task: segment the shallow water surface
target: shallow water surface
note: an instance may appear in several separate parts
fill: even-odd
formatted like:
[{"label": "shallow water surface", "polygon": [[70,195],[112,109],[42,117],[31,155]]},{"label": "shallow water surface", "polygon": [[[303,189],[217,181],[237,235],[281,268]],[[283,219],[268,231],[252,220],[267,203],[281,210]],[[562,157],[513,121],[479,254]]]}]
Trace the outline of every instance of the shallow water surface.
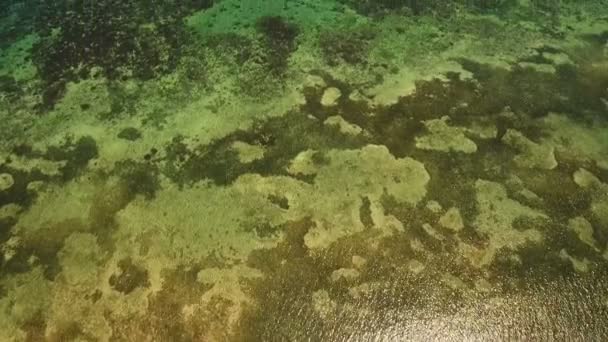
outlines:
[{"label": "shallow water surface", "polygon": [[606,0],[520,1],[205,0],[185,2],[27,0],[2,3],[0,16],[0,341],[490,341],[551,340],[599,341],[608,339],[608,6]]}]

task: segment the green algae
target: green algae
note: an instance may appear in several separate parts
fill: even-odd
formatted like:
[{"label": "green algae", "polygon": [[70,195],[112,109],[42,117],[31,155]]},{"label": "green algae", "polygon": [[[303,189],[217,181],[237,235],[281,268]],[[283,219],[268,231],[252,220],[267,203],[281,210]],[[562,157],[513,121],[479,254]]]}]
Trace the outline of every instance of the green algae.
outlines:
[{"label": "green algae", "polygon": [[45,154],[46,158],[53,161],[66,161],[65,165],[62,169],[62,180],[65,181],[69,180],[77,176],[81,170],[85,168],[90,160],[96,158],[98,154],[97,144],[93,138],[85,136],[80,138],[74,142],[69,137],[63,145],[59,147],[49,147]]},{"label": "green algae", "polygon": [[361,26],[363,27],[351,27],[340,30],[332,30],[324,31],[319,34],[319,46],[324,58],[329,65],[337,65],[341,63],[353,64],[354,65],[366,63],[369,52],[369,46],[374,37],[375,33],[371,27]]},{"label": "green algae", "polygon": [[291,23],[287,22],[284,18],[275,16],[265,16],[258,19],[257,24],[257,30],[265,36],[264,40],[267,48],[270,52],[266,62],[271,72],[279,75],[285,71],[290,54],[297,48],[297,43],[296,39],[298,35],[298,30],[297,26]]},{"label": "green algae", "polygon": [[136,128],[132,127],[127,127],[122,130],[121,130],[117,136],[119,138],[131,141],[134,141],[140,138],[141,138],[141,133]]},{"label": "green algae", "polygon": [[155,193],[160,189],[159,172],[158,168],[152,163],[144,161],[125,160],[117,163],[113,171],[118,175],[131,196],[142,195],[149,199],[154,197]]}]

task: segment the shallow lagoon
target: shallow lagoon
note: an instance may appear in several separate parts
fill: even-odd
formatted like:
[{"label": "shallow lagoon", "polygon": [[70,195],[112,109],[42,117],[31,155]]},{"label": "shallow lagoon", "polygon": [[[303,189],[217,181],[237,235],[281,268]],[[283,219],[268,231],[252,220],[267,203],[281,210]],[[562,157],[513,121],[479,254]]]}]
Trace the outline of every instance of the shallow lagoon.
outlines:
[{"label": "shallow lagoon", "polygon": [[58,1],[42,3],[36,1],[6,2],[0,13],[0,341],[203,341],[602,340],[608,338],[608,9],[607,1],[394,1],[324,0],[147,2],[137,1]]}]

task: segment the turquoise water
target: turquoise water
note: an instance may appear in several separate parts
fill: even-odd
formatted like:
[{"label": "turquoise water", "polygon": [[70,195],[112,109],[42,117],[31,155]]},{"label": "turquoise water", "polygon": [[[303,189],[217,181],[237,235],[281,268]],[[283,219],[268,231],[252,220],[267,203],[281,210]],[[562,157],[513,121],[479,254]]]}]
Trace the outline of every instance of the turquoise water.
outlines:
[{"label": "turquoise water", "polygon": [[608,1],[572,1],[505,0],[483,1],[238,0],[146,1],[2,1],[0,17],[0,341],[600,341],[608,338]]}]

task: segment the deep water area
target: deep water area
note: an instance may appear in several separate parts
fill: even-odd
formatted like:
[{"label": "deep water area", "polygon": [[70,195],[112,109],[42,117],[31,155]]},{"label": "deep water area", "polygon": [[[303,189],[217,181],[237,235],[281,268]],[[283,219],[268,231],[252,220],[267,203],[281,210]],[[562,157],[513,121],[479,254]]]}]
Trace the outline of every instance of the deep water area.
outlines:
[{"label": "deep water area", "polygon": [[0,341],[162,341],[608,341],[608,0],[103,0],[0,0]]}]

